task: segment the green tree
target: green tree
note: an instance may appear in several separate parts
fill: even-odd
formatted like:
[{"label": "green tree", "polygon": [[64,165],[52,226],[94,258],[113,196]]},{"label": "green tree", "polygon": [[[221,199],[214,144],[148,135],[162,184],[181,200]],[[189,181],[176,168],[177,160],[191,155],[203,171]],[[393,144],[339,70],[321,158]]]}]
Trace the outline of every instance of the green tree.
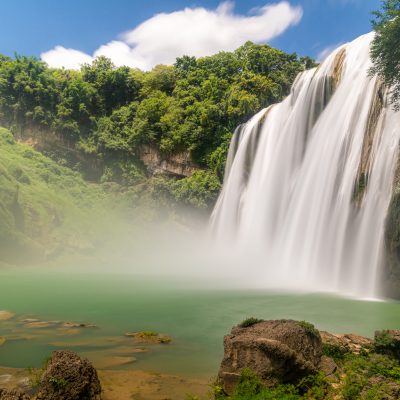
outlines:
[{"label": "green tree", "polygon": [[116,68],[112,61],[104,56],[100,56],[95,59],[92,64],[85,64],[82,68],[82,76],[83,80],[89,83],[98,91],[100,100],[98,113],[103,114],[110,115],[113,109],[120,106],[126,105],[137,99],[140,88],[140,82],[135,79],[134,75],[130,73],[129,67],[122,67]]},{"label": "green tree", "polygon": [[175,68],[171,66],[157,65],[153,70],[145,74],[143,81],[143,86],[141,92],[142,96],[148,96],[154,91],[158,90],[167,94],[167,95],[171,95],[175,87],[177,77]]},{"label": "green tree", "polygon": [[[89,180],[116,181],[127,186],[142,179],[146,172],[137,157],[144,143],[155,147],[166,156],[179,152],[189,152],[193,161],[202,169],[199,173],[171,184],[160,181],[174,201],[198,207],[209,207],[215,199],[223,176],[225,162],[233,130],[261,109],[279,101],[289,93],[291,84],[299,72],[316,65],[312,59],[282,52],[267,45],[260,45],[249,42],[233,52],[224,52],[201,58],[185,56],[178,58],[173,66],[159,65],[147,72],[127,67],[117,67],[107,57],[99,57],[77,71],[50,68],[39,59],[19,56],[12,58],[0,55],[0,123],[19,133],[40,131],[40,138],[45,141],[46,135],[51,135],[51,157],[81,171]],[[59,139],[60,148],[54,149],[54,138]]]},{"label": "green tree", "polygon": [[33,57],[26,57],[17,55],[14,60],[7,57],[2,57],[0,61],[0,122],[9,126],[17,126],[21,129],[26,126],[33,125],[45,127],[50,127],[54,118],[58,95],[54,78],[45,63]]},{"label": "green tree", "polygon": [[95,125],[94,116],[96,113],[96,108],[99,101],[98,93],[94,87],[81,79],[80,74],[71,79],[68,79],[60,95],[60,100],[57,106],[55,115],[56,119],[54,124],[55,128],[70,139],[78,140],[80,135],[88,136]]},{"label": "green tree", "polygon": [[373,25],[376,34],[371,47],[371,55],[373,63],[371,70],[371,74],[378,74],[383,80],[387,86],[391,88],[391,100],[396,110],[400,110],[400,0],[383,0],[381,10],[374,13],[375,17]]},{"label": "green tree", "polygon": [[97,130],[96,134],[98,143],[101,149],[105,151],[109,150],[121,153],[126,152],[132,152],[137,144],[139,140],[134,122],[135,122],[136,111],[138,106],[138,102],[132,102],[130,105],[121,107],[113,112],[111,116],[105,116],[99,119],[97,126]]}]

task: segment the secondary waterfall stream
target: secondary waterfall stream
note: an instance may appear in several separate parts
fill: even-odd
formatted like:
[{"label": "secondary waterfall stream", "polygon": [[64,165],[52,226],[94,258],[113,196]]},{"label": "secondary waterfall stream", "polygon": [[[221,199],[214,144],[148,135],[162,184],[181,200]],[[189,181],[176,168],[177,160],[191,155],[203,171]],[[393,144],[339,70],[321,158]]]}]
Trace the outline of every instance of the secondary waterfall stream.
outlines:
[{"label": "secondary waterfall stream", "polygon": [[219,243],[225,244],[244,260],[261,264],[261,281],[267,286],[341,292],[355,296],[374,297],[379,295],[379,275],[383,260],[385,219],[390,202],[398,152],[400,133],[400,114],[394,112],[388,101],[388,91],[377,78],[367,75],[371,65],[369,56],[371,33],[339,48],[317,68],[303,72],[296,80],[288,97],[282,103],[266,108],[236,130],[230,146],[223,188],[212,216],[212,227]]}]

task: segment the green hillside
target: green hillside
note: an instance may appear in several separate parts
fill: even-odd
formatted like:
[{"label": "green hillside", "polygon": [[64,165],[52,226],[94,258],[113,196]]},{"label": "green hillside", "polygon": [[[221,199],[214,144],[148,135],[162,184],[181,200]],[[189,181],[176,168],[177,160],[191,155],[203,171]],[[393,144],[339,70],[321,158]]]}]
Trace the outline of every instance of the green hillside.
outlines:
[{"label": "green hillside", "polygon": [[102,240],[101,232],[117,224],[116,217],[117,209],[110,213],[112,195],[105,192],[102,186],[85,183],[79,174],[59,165],[26,145],[17,143],[10,132],[0,127],[0,262],[38,262],[51,259],[63,253],[89,253]]}]

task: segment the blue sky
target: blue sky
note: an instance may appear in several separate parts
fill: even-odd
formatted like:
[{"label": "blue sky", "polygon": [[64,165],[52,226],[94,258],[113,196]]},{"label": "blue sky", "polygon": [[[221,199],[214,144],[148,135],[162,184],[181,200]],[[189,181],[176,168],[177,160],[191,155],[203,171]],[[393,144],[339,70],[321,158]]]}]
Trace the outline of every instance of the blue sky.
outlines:
[{"label": "blue sky", "polygon": [[[170,58],[182,52],[193,51],[194,55],[204,55],[221,50],[230,50],[246,39],[261,42],[267,42],[286,51],[317,57],[326,49],[353,39],[370,30],[371,12],[380,7],[380,0],[292,0],[285,2],[278,0],[239,0],[221,5],[221,1],[207,0],[203,1],[107,0],[0,0],[0,13],[2,20],[0,27],[0,53],[12,56],[15,52],[20,54],[40,56],[58,46],[57,50],[43,58],[56,66],[67,58],[73,64],[81,60],[88,61],[93,55],[103,54],[115,57],[116,63],[126,63],[148,68],[159,62],[169,62]],[[160,13],[165,13],[165,18],[151,18]],[[277,7],[264,8],[272,4]],[[184,13],[185,8],[193,9]]]}]

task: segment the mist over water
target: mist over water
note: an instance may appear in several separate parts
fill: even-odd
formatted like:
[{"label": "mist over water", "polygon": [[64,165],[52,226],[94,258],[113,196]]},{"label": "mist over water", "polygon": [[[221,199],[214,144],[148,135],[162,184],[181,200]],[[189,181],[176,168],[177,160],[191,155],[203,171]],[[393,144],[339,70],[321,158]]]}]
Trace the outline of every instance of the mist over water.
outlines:
[{"label": "mist over water", "polygon": [[379,281],[383,260],[385,219],[390,202],[398,152],[400,115],[392,110],[388,102],[388,91],[376,77],[370,77],[368,73],[371,66],[369,51],[373,34],[368,34],[338,49],[316,69],[306,71],[297,78],[290,95],[283,102],[260,112],[247,123],[237,129],[230,148],[224,185],[212,217],[212,229],[218,247],[234,254],[236,265],[241,264],[260,286],[336,292],[359,297],[376,297],[380,295]]}]

